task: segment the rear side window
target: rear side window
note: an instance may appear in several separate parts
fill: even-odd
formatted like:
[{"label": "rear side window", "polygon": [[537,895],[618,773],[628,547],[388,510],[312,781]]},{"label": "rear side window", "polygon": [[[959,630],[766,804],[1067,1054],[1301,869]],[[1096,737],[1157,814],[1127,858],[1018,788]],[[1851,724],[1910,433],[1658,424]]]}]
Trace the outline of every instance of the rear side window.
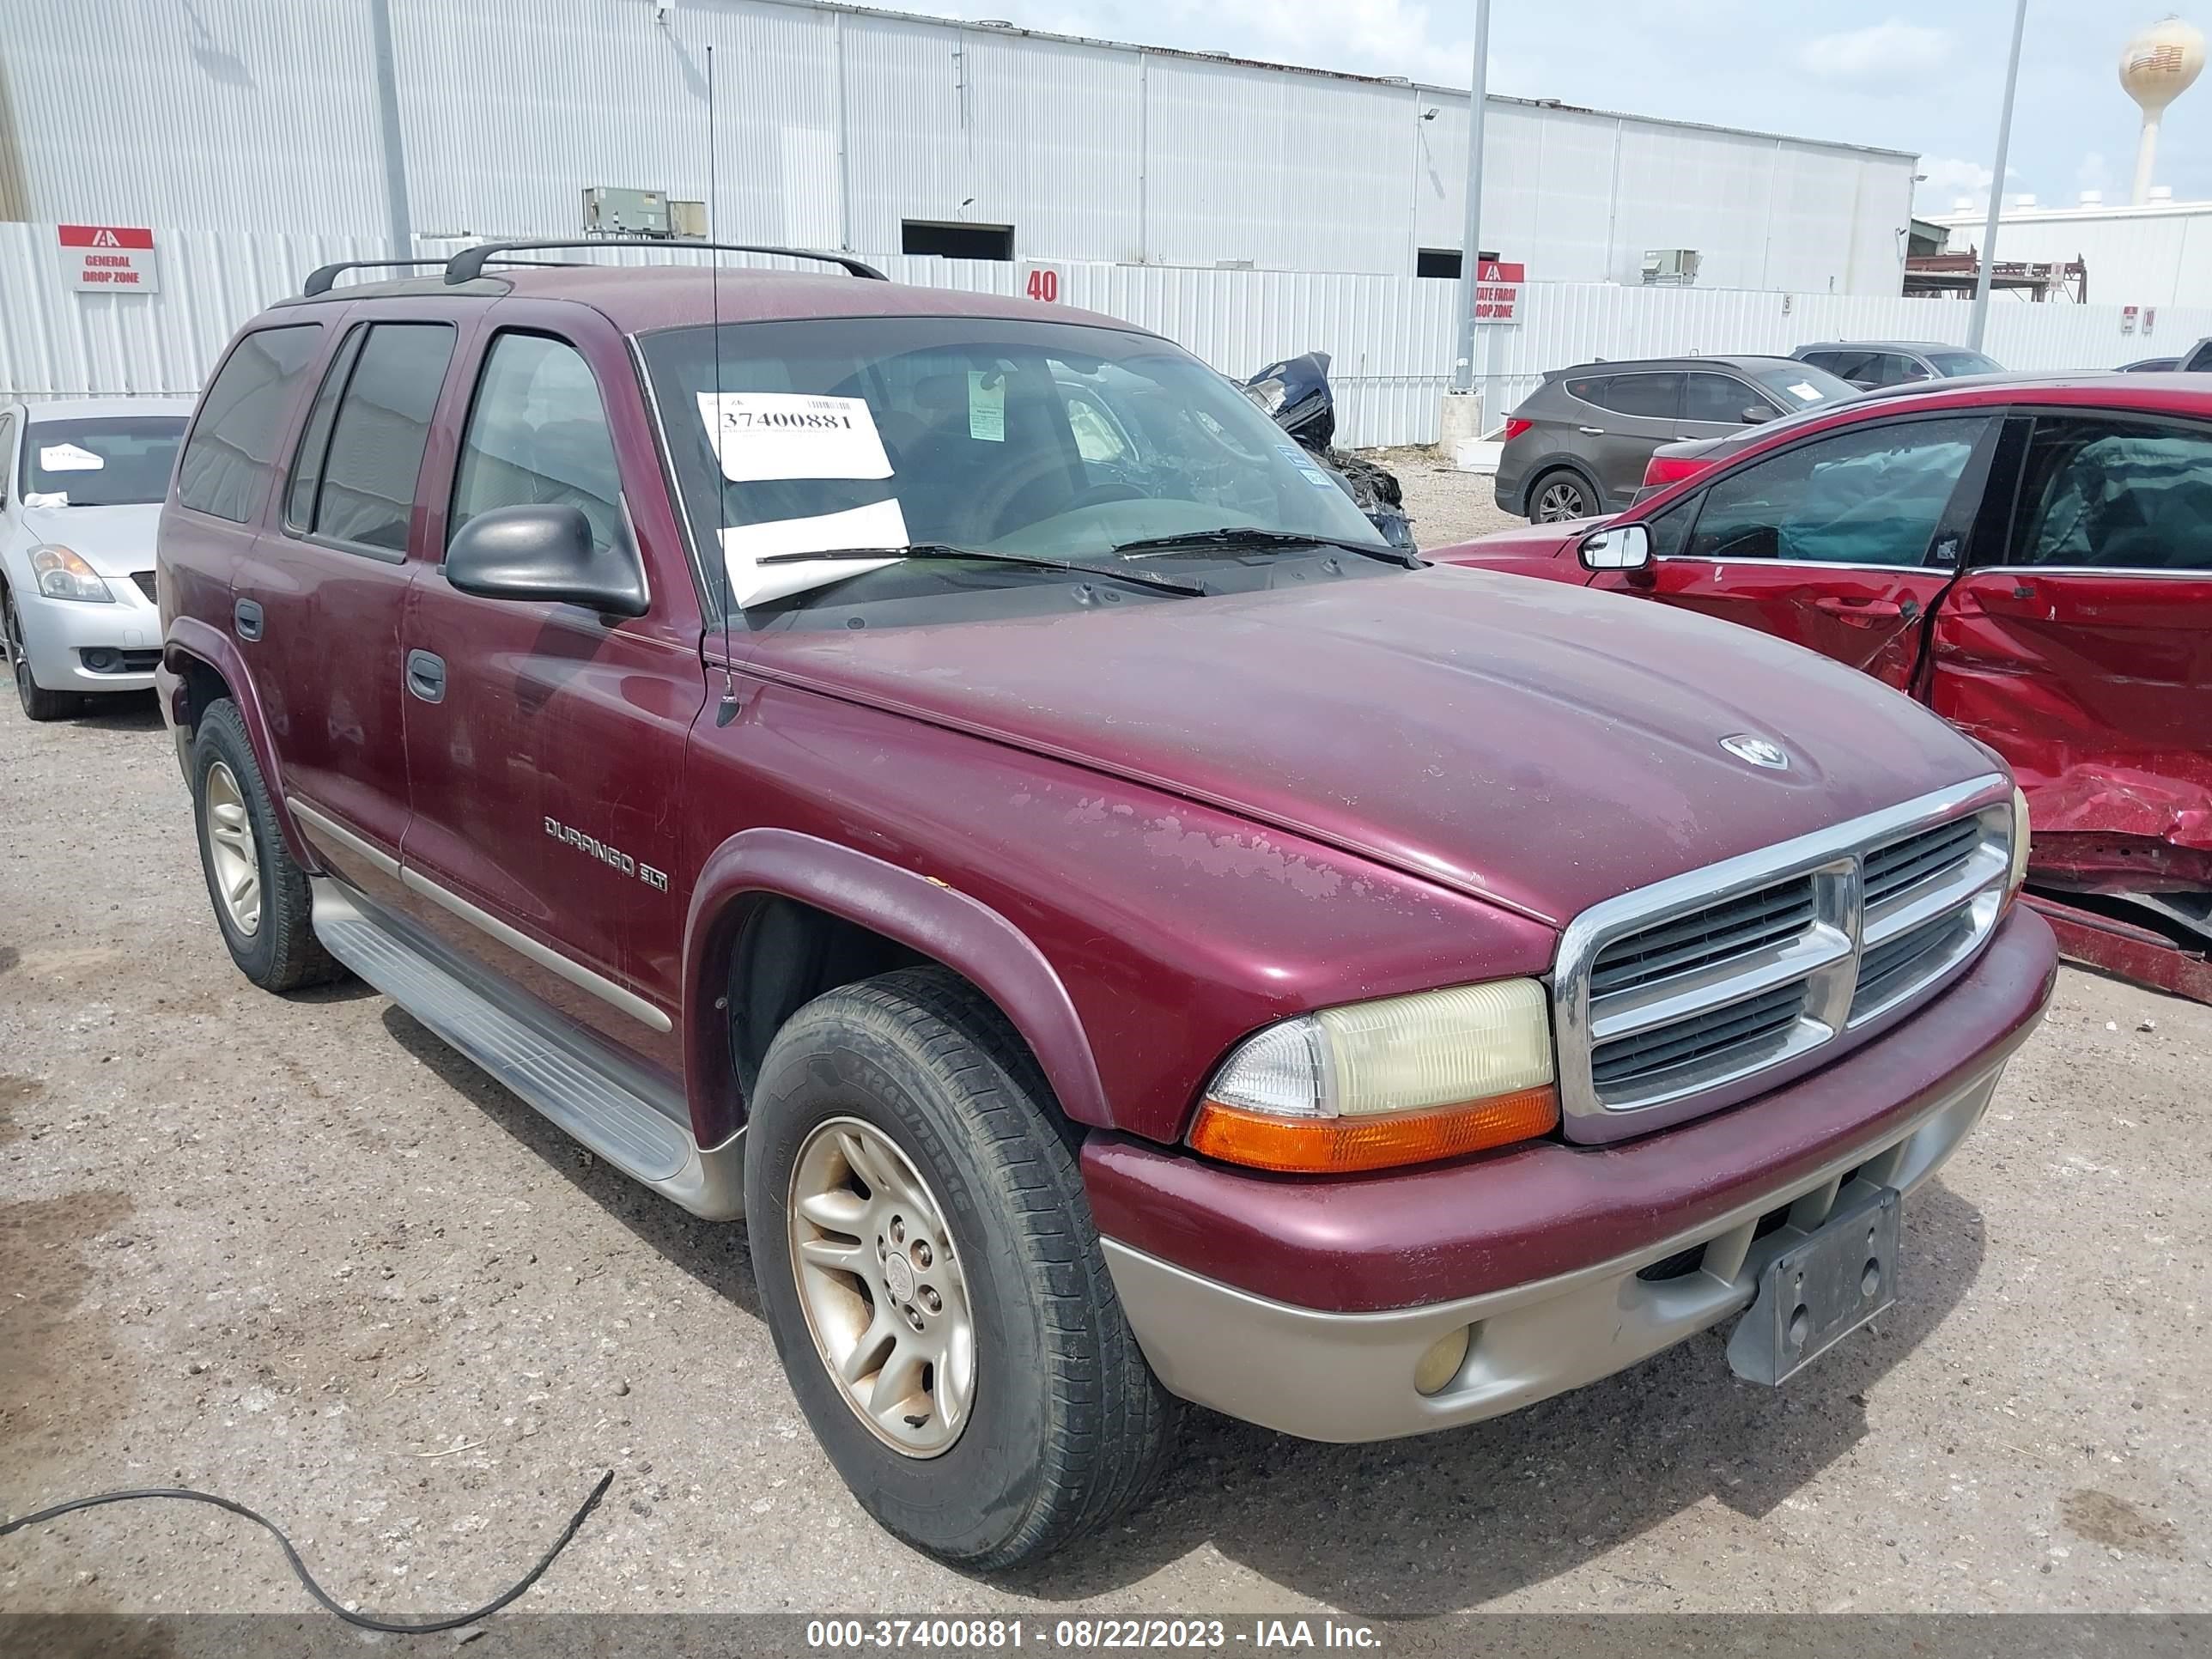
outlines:
[{"label": "rear side window", "polygon": [[1870,356],[1871,374],[1863,378],[1871,378],[1881,386],[1905,384],[1933,378],[1929,370],[1915,359],[1897,353],[1877,353]]},{"label": "rear side window", "polygon": [[1607,382],[1602,397],[1595,400],[1602,406],[1624,416],[1672,421],[1679,417],[1684,376],[1678,373],[1655,373],[1620,375]]},{"label": "rear side window", "polygon": [[482,372],[459,459],[448,535],[483,512],[512,505],[574,505],[590,520],[596,545],[608,548],[627,544],[618,465],[599,390],[588,364],[570,344],[543,336],[511,332],[496,337]]},{"label": "rear side window", "polygon": [[2203,571],[2212,568],[2212,434],[2104,418],[2038,419],[2027,455],[2014,562],[2030,565]]},{"label": "rear side window", "polygon": [[246,522],[258,512],[274,471],[283,418],[317,344],[319,327],[312,324],[258,330],[243,337],[228,357],[204,397],[179,466],[177,490],[180,505],[236,522]]},{"label": "rear side window", "polygon": [[287,522],[305,534],[385,555],[404,555],[429,424],[454,346],[454,329],[444,323],[370,324],[341,350],[311,413],[287,505]]}]

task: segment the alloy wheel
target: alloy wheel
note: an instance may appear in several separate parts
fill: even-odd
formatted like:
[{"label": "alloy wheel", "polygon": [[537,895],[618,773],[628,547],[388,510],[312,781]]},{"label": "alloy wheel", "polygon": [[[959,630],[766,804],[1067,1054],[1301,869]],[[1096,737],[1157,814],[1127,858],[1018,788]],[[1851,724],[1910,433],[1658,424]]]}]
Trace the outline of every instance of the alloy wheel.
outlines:
[{"label": "alloy wheel", "polygon": [[787,1213],[793,1267],[811,1335],[821,1359],[851,1408],[878,1437],[906,1456],[939,1456],[957,1441],[971,1413],[976,1377],[975,1335],[966,1280],[941,1206],[906,1154],[876,1127],[842,1115],[823,1122],[807,1137],[793,1165]]},{"label": "alloy wheel", "polygon": [[1571,482],[1559,481],[1547,487],[1540,495],[1536,517],[1537,522],[1558,522],[1588,515],[1589,511],[1580,486]]},{"label": "alloy wheel", "polygon": [[210,863],[218,896],[234,928],[242,937],[252,938],[258,931],[261,917],[261,883],[258,849],[251,816],[235,775],[225,763],[217,759],[208,769],[204,788],[204,819]]}]

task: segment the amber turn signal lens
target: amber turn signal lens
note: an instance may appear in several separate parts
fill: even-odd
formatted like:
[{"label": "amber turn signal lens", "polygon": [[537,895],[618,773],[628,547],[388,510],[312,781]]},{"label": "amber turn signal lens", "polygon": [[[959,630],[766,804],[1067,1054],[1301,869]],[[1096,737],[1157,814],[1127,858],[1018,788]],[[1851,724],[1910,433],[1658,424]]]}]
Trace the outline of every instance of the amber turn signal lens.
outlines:
[{"label": "amber turn signal lens", "polygon": [[1202,1105],[1188,1141],[1194,1151],[1223,1161],[1277,1172],[1322,1174],[1356,1172],[1449,1158],[1546,1134],[1560,1121],[1556,1089],[1545,1085],[1470,1103],[1369,1116],[1297,1117],[1255,1112],[1208,1099]]}]

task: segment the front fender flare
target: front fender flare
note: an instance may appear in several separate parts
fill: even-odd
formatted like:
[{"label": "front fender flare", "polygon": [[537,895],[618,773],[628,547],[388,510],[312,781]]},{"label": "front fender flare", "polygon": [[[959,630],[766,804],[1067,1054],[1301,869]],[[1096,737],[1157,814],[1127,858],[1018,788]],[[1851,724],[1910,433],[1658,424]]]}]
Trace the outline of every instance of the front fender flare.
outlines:
[{"label": "front fender flare", "polygon": [[1068,1117],[1082,1123],[1109,1126],[1112,1115],[1084,1025],[1059,975],[1031,940],[999,912],[944,883],[833,842],[781,828],[757,828],[732,836],[708,856],[694,886],[685,923],[686,1065],[694,1121],[702,1145],[718,1144],[738,1127],[742,1117],[726,1019],[714,1006],[725,993],[720,977],[748,896],[781,896],[804,902],[888,937],[961,974],[992,998],[1030,1047]]}]

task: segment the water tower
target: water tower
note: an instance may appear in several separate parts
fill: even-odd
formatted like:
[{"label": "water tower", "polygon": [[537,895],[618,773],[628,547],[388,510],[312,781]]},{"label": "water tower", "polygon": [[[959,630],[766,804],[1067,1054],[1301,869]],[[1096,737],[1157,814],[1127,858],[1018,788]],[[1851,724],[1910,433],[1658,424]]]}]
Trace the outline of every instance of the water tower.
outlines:
[{"label": "water tower", "polygon": [[2124,48],[2118,69],[2123,87],[2144,112],[2131,200],[2137,206],[2148,201],[2160,120],[2166,109],[2196,81],[2204,64],[2206,40],[2202,32],[2175,15],[2140,31]]}]

